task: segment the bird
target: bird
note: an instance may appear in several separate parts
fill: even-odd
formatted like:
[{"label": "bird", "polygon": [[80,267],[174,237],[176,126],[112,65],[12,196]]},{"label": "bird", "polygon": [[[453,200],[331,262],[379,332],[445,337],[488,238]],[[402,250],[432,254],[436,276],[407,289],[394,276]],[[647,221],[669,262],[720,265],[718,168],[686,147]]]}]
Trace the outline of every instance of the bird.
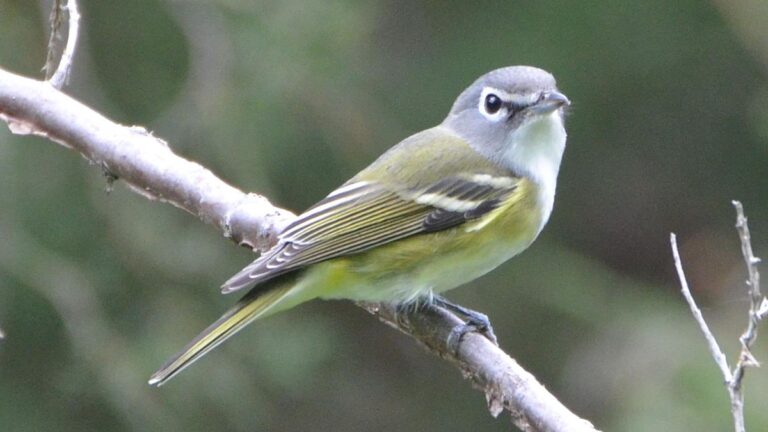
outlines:
[{"label": "bird", "polygon": [[547,223],[553,209],[558,174],[566,144],[564,118],[571,101],[559,90],[551,73],[533,66],[512,66],[495,69],[479,77],[459,95],[441,124],[414,134],[395,145],[359,173],[304,212],[282,230],[275,245],[223,284],[222,293],[251,289],[219,319],[210,325],[152,375],[148,383],[158,387],[252,322],[314,299],[344,299],[362,302],[387,303],[400,306],[438,301],[491,328],[483,315],[448,302],[439,294],[482,276],[530,246]]}]

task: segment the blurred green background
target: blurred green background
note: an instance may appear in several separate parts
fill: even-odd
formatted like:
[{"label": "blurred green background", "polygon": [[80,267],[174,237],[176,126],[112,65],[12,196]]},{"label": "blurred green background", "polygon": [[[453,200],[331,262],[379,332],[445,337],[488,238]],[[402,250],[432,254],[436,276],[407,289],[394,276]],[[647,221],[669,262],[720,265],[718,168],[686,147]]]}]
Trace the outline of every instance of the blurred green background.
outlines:
[{"label": "blurred green background", "polygon": [[[449,294],[449,298],[490,315],[502,346],[574,411],[610,431],[722,431],[732,427],[723,381],[679,292],[668,244],[669,231],[677,232],[693,293],[732,361],[746,320],[747,298],[731,199],[742,199],[750,218],[755,253],[768,259],[768,3],[763,0],[574,2],[570,1],[422,2],[411,1],[81,0],[82,36],[67,92],[119,122],[145,126],[167,140],[179,154],[200,162],[237,187],[267,195],[278,205],[301,211],[404,137],[441,121],[459,92],[484,71],[512,64],[533,64],[551,71],[574,104],[568,119],[569,141],[560,177],[558,198],[550,225],[530,250],[486,277]],[[70,151],[41,138],[17,137],[0,127],[0,326],[8,337],[0,343],[0,431],[183,430],[485,431],[509,430],[509,420],[489,417],[484,400],[455,370],[348,302],[315,302],[256,324],[159,390],[145,384],[152,371],[235,301],[218,293],[218,285],[254,257],[193,217],[168,205],[147,201],[118,183],[110,194],[101,171]],[[0,0],[0,67],[39,78],[47,41],[48,1]],[[768,370],[749,370],[746,383],[748,430],[768,430]],[[768,327],[754,353],[768,363]]]}]

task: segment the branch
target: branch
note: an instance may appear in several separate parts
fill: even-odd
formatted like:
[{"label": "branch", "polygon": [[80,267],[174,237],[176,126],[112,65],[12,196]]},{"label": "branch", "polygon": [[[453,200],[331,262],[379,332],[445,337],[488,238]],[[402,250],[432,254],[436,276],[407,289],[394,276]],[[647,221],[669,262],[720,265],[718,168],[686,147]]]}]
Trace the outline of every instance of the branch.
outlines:
[{"label": "branch", "polygon": [[200,165],[175,155],[163,141],[140,127],[127,127],[113,122],[74,99],[41,82],[19,76],[0,69],[0,118],[7,122],[12,132],[19,134],[33,134],[48,138],[80,153],[87,159],[100,167],[110,179],[121,178],[135,191],[149,199],[170,203],[191,213],[207,223],[213,224],[228,237],[243,245],[259,250],[265,250],[275,242],[276,234],[294,217],[290,212],[273,207],[266,198],[253,194],[246,194],[224,182]]},{"label": "branch", "polygon": [[[111,121],[95,111],[44,83],[15,75],[0,69],[0,118],[7,122],[13,133],[43,136],[78,152],[90,161],[99,166],[112,178],[121,178],[135,191],[148,198],[173,204],[216,226],[227,237],[258,250],[265,250],[275,242],[277,233],[294,217],[290,212],[272,206],[266,198],[253,194],[246,194],[227,184],[200,165],[175,155],[164,142],[142,128],[122,126]],[[573,414],[510,357],[484,337],[471,333],[462,338],[455,352],[448,347],[448,336],[454,327],[462,323],[456,316],[442,309],[429,313],[409,312],[396,314],[392,307],[384,305],[366,305],[362,306],[383,321],[415,339],[434,353],[456,365],[473,384],[485,392],[492,415],[497,416],[504,408],[511,413],[514,424],[524,431],[595,431],[591,424]]]},{"label": "branch", "polygon": [[675,233],[670,233],[670,241],[675,265],[681,285],[681,291],[691,310],[691,312],[705,337],[711,354],[721,372],[726,383],[731,381],[732,376],[728,366],[726,357],[708,326],[690,291],[679,254]]},{"label": "branch", "polygon": [[[746,367],[756,367],[760,365],[751,353],[751,349],[757,337],[757,326],[768,308],[768,300],[761,295],[759,283],[759,273],[756,266],[761,260],[753,255],[750,234],[742,204],[738,201],[732,201],[737,214],[736,228],[738,232],[741,244],[741,248],[748,272],[748,279],[747,283],[750,300],[750,306],[748,314],[748,324],[746,329],[739,339],[741,346],[739,358],[733,372],[733,377],[729,384],[730,391],[737,399],[735,403],[732,397],[732,404],[737,404],[739,409],[743,410],[743,401],[742,382]],[[744,430],[742,413],[742,425],[740,430]]]},{"label": "branch", "polygon": [[499,347],[484,336],[472,332],[464,334],[455,353],[446,343],[455,327],[464,323],[452,313],[442,308],[425,309],[419,312],[403,312],[390,305],[360,305],[386,323],[413,338],[434,354],[448,361],[460,369],[464,377],[471,380],[474,386],[485,393],[490,413],[496,418],[504,409],[510,412],[513,423],[523,431],[569,431],[596,432],[591,423],[578,417],[566,408],[529,373]]},{"label": "branch", "polygon": [[[76,0],[67,0],[66,6],[61,4],[62,0],[54,0],[50,18],[51,24],[51,33],[49,38],[47,59],[44,68],[49,83],[56,88],[60,89],[68,80],[72,62],[77,42],[79,30],[79,21],[80,17],[77,6]],[[54,54],[56,50],[56,41],[59,37],[59,32],[62,20],[62,16],[61,12],[66,9],[68,16],[68,32],[67,41],[61,56],[58,66],[54,69]]]},{"label": "branch", "polygon": [[729,367],[725,355],[720,348],[716,339],[710,330],[691,294],[683,269],[674,232],[669,236],[674,260],[681,286],[681,291],[690,308],[692,313],[707,341],[712,356],[715,362],[720,369],[729,395],[735,431],[740,432],[745,432],[744,409],[744,397],[742,389],[742,383],[746,367],[756,367],[760,365],[751,352],[751,348],[757,339],[757,327],[760,321],[768,315],[768,299],[761,294],[759,286],[759,273],[756,266],[761,260],[753,255],[750,235],[742,204],[738,201],[733,201],[737,216],[736,228],[740,239],[742,252],[745,260],[749,277],[747,283],[749,290],[750,302],[748,326],[739,339],[741,344],[741,351],[738,360],[732,372]]}]

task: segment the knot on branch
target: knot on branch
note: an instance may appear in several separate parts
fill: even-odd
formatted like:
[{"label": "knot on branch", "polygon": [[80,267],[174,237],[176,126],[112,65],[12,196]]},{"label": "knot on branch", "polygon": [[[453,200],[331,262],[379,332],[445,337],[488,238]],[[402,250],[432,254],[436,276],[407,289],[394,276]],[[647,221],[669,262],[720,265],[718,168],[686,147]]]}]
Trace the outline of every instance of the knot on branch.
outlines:
[{"label": "knot on branch", "polygon": [[[224,235],[240,245],[253,250],[262,251],[267,250],[276,243],[278,234],[296,217],[293,213],[273,206],[268,199],[258,194],[248,193],[234,206],[226,214],[224,224]],[[268,212],[264,212],[265,208],[273,209]]]}]

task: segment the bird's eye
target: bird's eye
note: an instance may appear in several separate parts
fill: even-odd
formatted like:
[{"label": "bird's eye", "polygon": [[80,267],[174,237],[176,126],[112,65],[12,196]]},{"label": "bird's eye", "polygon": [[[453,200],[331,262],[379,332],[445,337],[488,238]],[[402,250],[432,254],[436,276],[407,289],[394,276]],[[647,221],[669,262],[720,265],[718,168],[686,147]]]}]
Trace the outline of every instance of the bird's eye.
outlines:
[{"label": "bird's eye", "polygon": [[485,110],[488,114],[494,114],[498,112],[501,108],[503,104],[501,99],[496,95],[492,93],[486,95],[484,104]]}]

